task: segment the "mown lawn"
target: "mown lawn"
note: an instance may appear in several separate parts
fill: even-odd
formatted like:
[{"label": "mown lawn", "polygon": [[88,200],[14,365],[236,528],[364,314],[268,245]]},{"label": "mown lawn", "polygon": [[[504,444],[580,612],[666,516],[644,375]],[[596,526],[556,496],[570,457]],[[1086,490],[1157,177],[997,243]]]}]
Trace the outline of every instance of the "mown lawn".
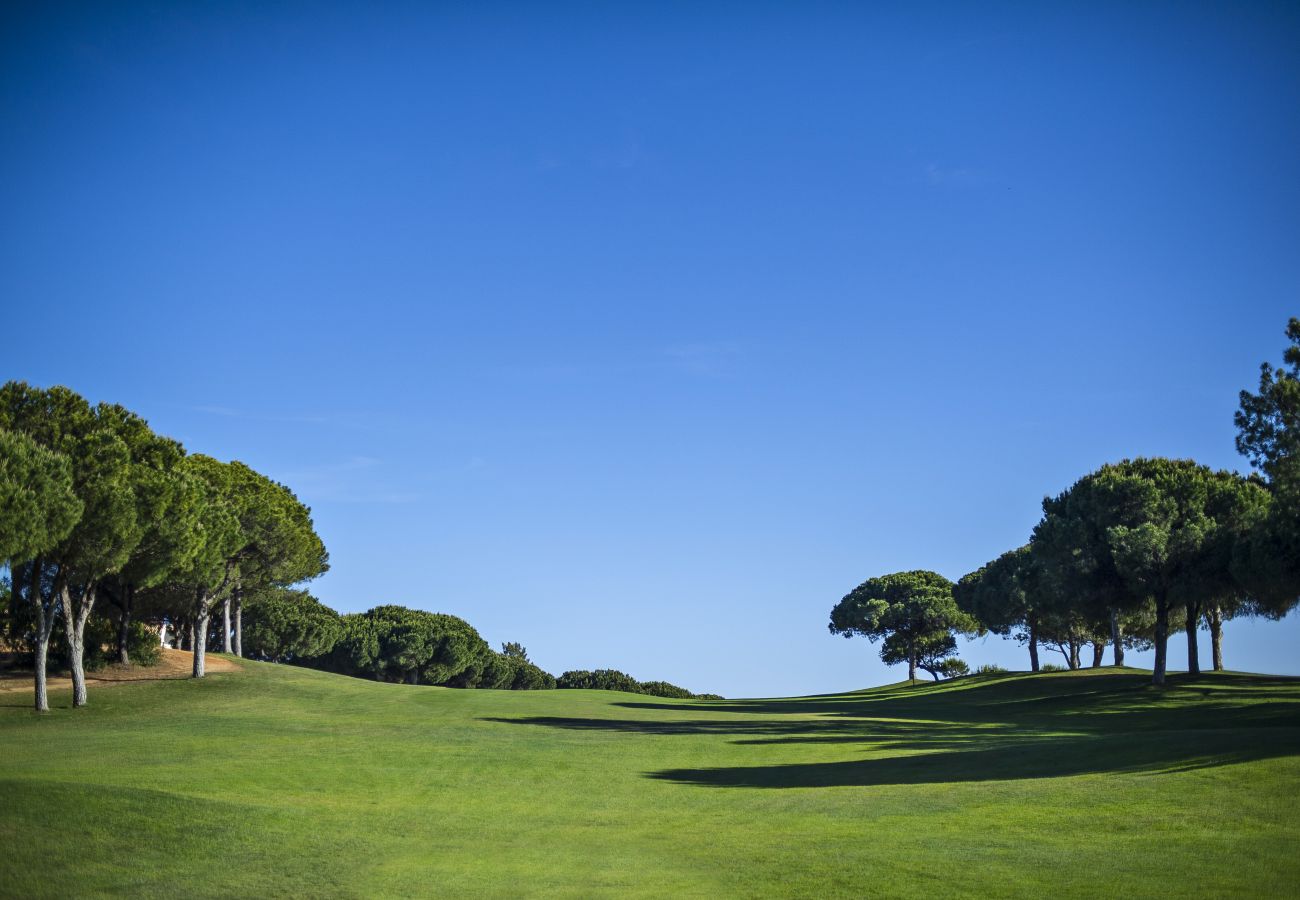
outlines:
[{"label": "mown lawn", "polygon": [[195,681],[163,681],[92,689],[90,708],[71,711],[66,692],[51,697],[58,709],[37,718],[22,694],[0,694],[0,894],[7,896],[159,896],[756,895],[1047,896],[1287,896],[1300,889],[1300,679],[1211,674],[1158,691],[1134,670],[969,678],[942,685],[895,686],[846,695],[775,700],[671,701],[601,691],[491,692],[377,684],[288,667],[248,663],[242,672]]}]

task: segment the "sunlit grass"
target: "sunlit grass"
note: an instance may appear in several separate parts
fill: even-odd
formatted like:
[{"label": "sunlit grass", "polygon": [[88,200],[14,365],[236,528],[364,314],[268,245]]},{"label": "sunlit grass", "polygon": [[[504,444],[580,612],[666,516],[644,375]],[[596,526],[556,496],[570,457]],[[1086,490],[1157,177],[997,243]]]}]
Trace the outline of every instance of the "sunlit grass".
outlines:
[{"label": "sunlit grass", "polygon": [[73,712],[59,693],[52,714],[37,718],[20,695],[0,694],[0,893],[7,896],[148,895],[446,896],[459,894],[830,895],[1284,895],[1299,885],[1300,680],[1226,674],[1151,689],[1137,671],[991,676],[822,697],[737,701],[675,701],[598,691],[492,692],[377,684],[299,669],[249,663],[240,674],[92,689],[90,708]]}]

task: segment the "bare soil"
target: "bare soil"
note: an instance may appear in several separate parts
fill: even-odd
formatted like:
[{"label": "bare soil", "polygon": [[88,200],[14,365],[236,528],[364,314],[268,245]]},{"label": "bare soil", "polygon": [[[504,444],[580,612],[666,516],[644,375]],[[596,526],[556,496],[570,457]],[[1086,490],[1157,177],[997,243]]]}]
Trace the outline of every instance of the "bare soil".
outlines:
[{"label": "bare soil", "polygon": [[[192,654],[188,651],[164,648],[159,663],[148,667],[135,665],[123,666],[115,664],[94,672],[87,672],[87,681],[102,686],[131,682],[186,678],[190,677],[192,670]],[[30,692],[33,688],[31,671],[0,671],[0,692]],[[238,671],[240,666],[234,659],[209,653],[206,657],[205,668],[208,673],[226,673]],[[48,690],[71,689],[70,677],[52,675],[48,682]]]}]

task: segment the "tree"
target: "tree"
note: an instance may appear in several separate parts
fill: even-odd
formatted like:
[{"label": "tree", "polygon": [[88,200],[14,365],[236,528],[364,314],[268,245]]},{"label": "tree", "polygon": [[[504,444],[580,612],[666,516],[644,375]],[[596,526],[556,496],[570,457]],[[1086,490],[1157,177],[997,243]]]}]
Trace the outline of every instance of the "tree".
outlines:
[{"label": "tree", "polygon": [[618,691],[630,693],[643,693],[640,682],[626,673],[611,669],[599,669],[594,671],[584,670],[573,670],[562,673],[557,680],[557,689],[581,689]]},{"label": "tree", "polygon": [[245,592],[299,584],[319,576],[328,570],[328,554],[313,525],[309,508],[302,504],[289,488],[258,473],[242,463],[236,461],[229,464],[226,488],[232,506],[239,520],[243,541],[232,560],[230,590],[220,597],[222,612],[222,651],[242,655],[242,605]]},{"label": "tree", "polygon": [[194,550],[197,523],[194,518],[196,482],[179,471],[185,452],[178,442],[155,434],[143,420],[119,406],[101,405],[100,415],[123,440],[131,454],[133,483],[140,537],[121,569],[100,579],[98,590],[117,611],[116,661],[124,665],[130,662],[128,644],[138,591],[154,587],[183,565]]},{"label": "tree", "polygon": [[1015,550],[1006,552],[993,561],[962,577],[954,587],[954,597],[960,609],[975,619],[984,629],[1003,636],[1014,633],[1018,640],[1027,643],[1032,672],[1039,672],[1039,621],[1041,614],[1042,599],[1039,595],[1041,579],[1034,570],[1031,545],[1026,545]]},{"label": "tree", "polygon": [[54,616],[62,612],[68,644],[74,707],[87,703],[83,662],[84,628],[95,603],[101,579],[121,569],[142,537],[141,505],[147,501],[140,487],[146,462],[133,457],[132,450],[120,434],[129,414],[117,407],[91,407],[85,399],[64,387],[38,389],[21,382],[9,382],[0,388],[0,428],[21,432],[48,450],[63,455],[70,463],[73,490],[83,509],[76,523],[56,546],[12,567],[14,588],[34,611],[36,622],[35,704],[38,710],[48,709],[45,687],[45,660]]},{"label": "tree", "polygon": [[468,687],[476,686],[494,654],[475,629],[459,617],[385,604],[363,613],[342,616],[342,635],[331,652],[307,662],[313,666],[341,673],[387,681]]},{"label": "tree", "polygon": [[214,596],[219,596],[230,584],[239,551],[247,543],[236,505],[238,498],[231,489],[232,474],[228,465],[199,453],[184,458],[180,471],[193,480],[194,489],[190,494],[187,516],[194,526],[188,536],[191,551],[172,574],[172,580],[189,600],[188,614],[192,631],[191,650],[193,655],[192,678],[205,677],[206,634]]},{"label": "tree", "polygon": [[1197,670],[1196,629],[1206,597],[1222,597],[1240,588],[1231,571],[1232,549],[1262,498],[1254,485],[1234,473],[1216,472],[1188,460],[1141,458],[1108,465],[1085,477],[1061,495],[1044,501],[1044,517],[1034,534],[1067,590],[1061,591],[1089,621],[1104,603],[1114,613],[1139,613],[1149,602],[1154,609],[1155,685],[1165,681],[1169,616],[1177,604],[1186,607],[1191,669]]},{"label": "tree", "polygon": [[67,458],[46,448],[23,433],[0,430],[0,561],[27,561],[53,548],[68,535],[81,516],[83,506],[74,489],[71,466]]},{"label": "tree", "polygon": [[46,674],[49,637],[56,620],[58,595],[42,585],[47,567],[41,562],[42,555],[51,552],[66,539],[81,517],[84,506],[75,489],[70,460],[22,433],[0,430],[0,563],[7,564],[10,571],[10,602],[15,608],[24,597],[35,615],[35,707],[39,712],[47,710]]},{"label": "tree", "polygon": [[1293,317],[1289,321],[1286,334],[1292,345],[1284,351],[1284,367],[1274,368],[1267,362],[1262,363],[1258,395],[1244,390],[1239,393],[1240,407],[1233,417],[1239,432],[1236,441],[1237,450],[1266,475],[1271,483],[1283,482],[1293,484],[1300,478],[1300,318]]},{"label": "tree", "polygon": [[1300,601],[1300,319],[1290,318],[1286,332],[1291,344],[1284,353],[1284,367],[1273,368],[1268,362],[1262,363],[1258,393],[1240,392],[1240,408],[1234,418],[1238,431],[1236,447],[1267,479],[1267,485],[1273,499],[1268,516],[1259,521],[1238,554],[1237,573],[1247,584],[1261,614],[1277,617],[1284,615]]},{"label": "tree", "polygon": [[517,642],[503,642],[501,649],[501,655],[510,658],[519,660],[527,663],[529,660],[526,648],[521,644]]},{"label": "tree", "polygon": [[850,638],[857,633],[872,642],[883,639],[881,658],[886,664],[907,661],[910,680],[914,682],[918,665],[938,677],[934,670],[943,658],[956,651],[954,631],[971,633],[978,630],[978,624],[958,607],[953,597],[953,585],[949,580],[934,572],[918,570],[897,573],[868,579],[843,598],[831,611],[829,631]]},{"label": "tree", "polygon": [[246,627],[245,638],[248,651],[253,658],[276,662],[292,662],[305,657],[318,657],[330,652],[343,634],[343,624],[338,613],[321,603],[306,591],[270,586],[247,596],[245,600]]}]

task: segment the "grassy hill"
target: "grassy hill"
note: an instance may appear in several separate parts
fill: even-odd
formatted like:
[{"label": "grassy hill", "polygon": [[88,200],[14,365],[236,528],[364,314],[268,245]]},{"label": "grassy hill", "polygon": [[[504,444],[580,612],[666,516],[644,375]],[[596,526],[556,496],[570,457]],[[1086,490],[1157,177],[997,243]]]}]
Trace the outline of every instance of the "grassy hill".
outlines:
[{"label": "grassy hill", "polygon": [[52,695],[58,710],[38,719],[21,693],[0,694],[0,893],[10,896],[131,895],[283,895],[414,896],[474,894],[763,895],[1287,895],[1300,883],[1300,680],[1231,674],[1207,676],[1157,692],[1134,670],[969,678],[939,685],[898,685],[845,695],[742,701],[675,701],[596,691],[492,692],[378,684],[288,667],[245,663],[241,671],[197,681],[159,681],[92,689],[90,709],[73,712],[65,693]]}]

